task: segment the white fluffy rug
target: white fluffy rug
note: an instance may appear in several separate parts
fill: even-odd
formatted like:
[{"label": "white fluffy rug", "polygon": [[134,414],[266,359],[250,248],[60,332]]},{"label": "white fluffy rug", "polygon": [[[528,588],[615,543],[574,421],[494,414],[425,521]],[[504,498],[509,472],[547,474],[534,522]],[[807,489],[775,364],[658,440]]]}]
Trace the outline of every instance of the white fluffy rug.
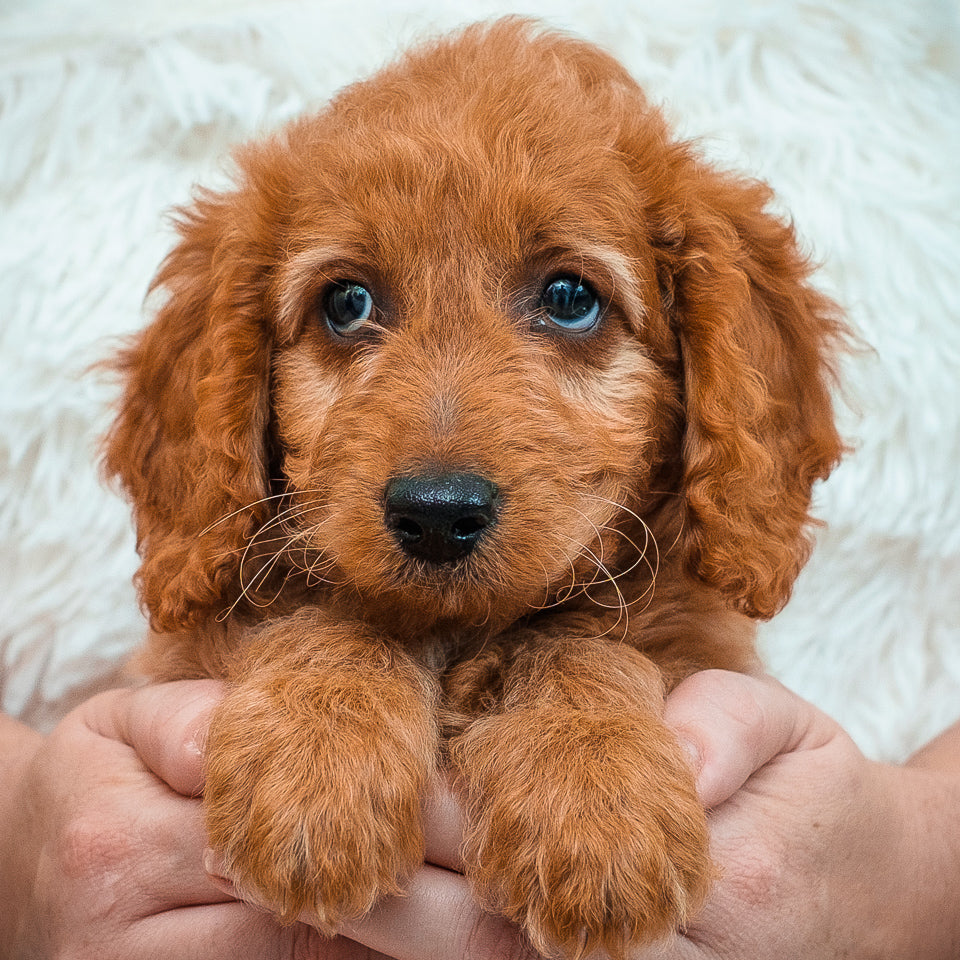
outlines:
[{"label": "white fluffy rug", "polygon": [[4,708],[47,727],[70,703],[105,682],[144,630],[130,582],[135,563],[127,507],[99,483],[95,450],[113,388],[86,370],[111,349],[111,339],[141,325],[143,291],[171,239],[163,211],[188,198],[192,182],[222,183],[228,147],[324,100],[337,87],[377,66],[412,37],[473,19],[504,12],[529,12],[599,42],[617,54],[688,135],[700,137],[708,154],[770,180],[823,267],[819,281],[846,305],[852,322],[872,348],[847,362],[843,426],[856,451],[819,493],[820,513],[830,523],[787,611],[762,632],[768,663],[777,674],[839,718],[872,755],[897,758],[960,714],[960,26],[953,0],[826,0],[717,3],[704,0],[585,2],[411,0],[102,2],[0,0],[0,690]]}]

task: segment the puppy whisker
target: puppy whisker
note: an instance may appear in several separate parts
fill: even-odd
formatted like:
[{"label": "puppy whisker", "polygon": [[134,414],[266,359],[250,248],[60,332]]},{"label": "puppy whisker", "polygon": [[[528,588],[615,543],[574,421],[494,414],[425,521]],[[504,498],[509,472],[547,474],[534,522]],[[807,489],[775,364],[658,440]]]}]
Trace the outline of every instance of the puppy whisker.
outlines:
[{"label": "puppy whisker", "polygon": [[[571,538],[569,538],[580,546],[580,556],[586,557],[596,566],[597,576],[590,580],[583,583],[579,593],[587,597],[594,605],[606,609],[616,609],[624,612],[626,608],[625,600],[617,582],[619,575],[614,575],[604,563],[602,559],[602,552],[599,556],[593,549]],[[589,594],[590,587],[608,583],[613,588],[619,600],[619,604],[613,605],[604,604]]]},{"label": "puppy whisker", "polygon": [[[655,576],[655,571],[646,556],[646,551],[651,539],[655,543],[655,539],[645,522],[634,513],[626,508],[621,508],[635,517],[645,530],[646,540],[642,549],[622,530],[608,522],[603,525],[602,529],[587,515],[580,510],[576,511],[592,526],[597,536],[597,540],[600,546],[599,562],[604,563],[604,550],[605,546],[603,532],[607,532],[619,537],[634,548],[636,558],[632,564],[614,575],[614,579],[620,579],[627,576],[642,562],[646,562],[651,575]],[[593,498],[621,509],[618,503],[596,496]]]},{"label": "puppy whisker", "polygon": [[[277,542],[281,540],[290,541],[301,536],[301,531],[289,528],[290,521],[306,515],[311,511],[319,508],[320,501],[306,504],[294,504],[272,517],[247,536],[247,542],[245,546],[236,548],[214,555],[217,559],[244,554],[253,545],[265,545]],[[279,526],[288,533],[281,537],[263,538],[263,534],[274,529]],[[216,523],[207,527],[205,532],[213,529]],[[218,523],[228,518],[224,517]],[[236,511],[233,515],[243,511]]]},{"label": "puppy whisker", "polygon": [[278,551],[265,563],[258,570],[250,581],[245,581],[243,571],[243,560],[241,560],[240,575],[240,581],[241,589],[238,595],[226,610],[222,611],[217,617],[217,622],[222,622],[231,616],[240,602],[245,599],[253,606],[263,609],[272,605],[279,597],[286,583],[286,579],[281,584],[275,595],[272,599],[264,601],[255,596],[253,591],[258,588],[258,580],[261,587],[266,581],[282,555],[282,551]]},{"label": "puppy whisker", "polygon": [[[624,632],[620,642],[628,636],[629,620],[629,610],[616,578],[602,561],[593,551],[588,549],[585,554],[596,563],[599,577],[593,581],[585,585],[583,593],[594,605],[604,609],[618,610],[617,619],[605,630],[588,639],[600,639],[611,633],[624,620]],[[616,605],[604,604],[589,594],[589,587],[608,582],[617,596],[618,601]]]},{"label": "puppy whisker", "polygon": [[566,537],[577,546],[572,556],[565,551],[563,555],[563,559],[570,569],[570,583],[561,589],[557,589],[553,601],[548,599],[550,592],[550,578],[545,566],[540,562],[544,570],[545,580],[545,586],[544,601],[539,604],[527,604],[534,610],[547,610],[562,606],[574,597],[583,594],[589,585],[591,581],[579,582],[574,561],[575,557],[583,555],[590,549],[586,545],[572,537]]},{"label": "puppy whisker", "polygon": [[[618,576],[623,576],[633,571],[642,562],[646,563],[651,579],[650,592],[654,589],[660,567],[660,561],[661,553],[657,539],[647,522],[633,510],[622,503],[591,493],[590,498],[609,505],[633,518],[644,530],[645,541],[642,549],[623,531],[617,527],[608,525],[606,528],[617,534],[634,548],[637,559]],[[650,561],[648,553],[651,546],[654,552],[654,562]]]},{"label": "puppy whisker", "polygon": [[[306,554],[305,542],[325,521],[303,529],[293,527],[291,523],[322,507],[322,501],[316,500],[292,505],[271,518],[250,535],[244,549],[233,551],[240,554],[238,570],[239,593],[227,610],[220,614],[221,619],[230,616],[240,601],[245,599],[255,607],[266,608],[276,603],[295,571],[306,573],[308,581],[314,572],[310,565],[297,563],[296,553],[301,550]],[[284,556],[292,567],[283,578],[273,596],[264,600],[256,594],[266,583]],[[274,544],[279,544],[251,577],[247,579],[246,570],[255,558],[262,559],[266,556],[259,551]],[[282,531],[282,535],[269,537],[263,535],[278,529]],[[315,583],[324,582],[320,577]]]},{"label": "puppy whisker", "polygon": [[[196,537],[201,538],[217,527],[239,516],[247,511],[276,500],[282,500],[290,496],[289,492],[283,492],[261,498],[251,502],[221,517],[209,524],[198,533]],[[320,488],[298,491],[303,495],[319,494],[323,492]]]}]

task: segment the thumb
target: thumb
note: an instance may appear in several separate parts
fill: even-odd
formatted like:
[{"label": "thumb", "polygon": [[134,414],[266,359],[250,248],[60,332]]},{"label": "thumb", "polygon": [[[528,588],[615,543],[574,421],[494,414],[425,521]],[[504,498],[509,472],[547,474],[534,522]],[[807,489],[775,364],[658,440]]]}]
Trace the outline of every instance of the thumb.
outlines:
[{"label": "thumb", "polygon": [[185,796],[199,796],[203,787],[203,753],[210,716],[224,694],[224,684],[213,680],[191,680],[144,686],[135,689],[110,691],[93,698],[84,705],[84,721],[94,733],[130,746],[145,766],[174,790]]},{"label": "thumb", "polygon": [[708,670],[689,676],[667,697],[664,719],[692,755],[697,775],[697,789],[702,803],[709,809],[727,800],[759,769],[780,755],[823,745],[837,732],[837,726],[829,717],[770,677],[758,678],[720,670]]}]

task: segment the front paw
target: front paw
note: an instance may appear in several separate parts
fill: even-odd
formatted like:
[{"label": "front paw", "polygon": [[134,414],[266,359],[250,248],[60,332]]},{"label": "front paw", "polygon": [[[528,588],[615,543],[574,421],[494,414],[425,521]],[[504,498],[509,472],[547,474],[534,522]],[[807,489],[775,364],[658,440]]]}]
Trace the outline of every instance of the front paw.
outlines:
[{"label": "front paw", "polygon": [[464,851],[468,872],[482,901],[520,925],[538,951],[578,958],[600,948],[619,959],[629,946],[661,937],[681,926],[702,902],[712,874],[705,815],[678,746],[658,721],[608,714],[532,709],[479,721],[454,744],[454,756],[467,790],[471,823]]},{"label": "front paw", "polygon": [[416,711],[408,712],[406,729],[396,718],[364,710],[364,703],[330,715],[310,710],[298,715],[287,698],[239,687],[223,701],[210,726],[204,799],[210,844],[221,854],[227,877],[289,923],[307,909],[330,934],[340,920],[365,914],[381,896],[397,894],[423,859],[421,800],[434,763],[432,727],[425,711],[421,723],[409,724]]}]

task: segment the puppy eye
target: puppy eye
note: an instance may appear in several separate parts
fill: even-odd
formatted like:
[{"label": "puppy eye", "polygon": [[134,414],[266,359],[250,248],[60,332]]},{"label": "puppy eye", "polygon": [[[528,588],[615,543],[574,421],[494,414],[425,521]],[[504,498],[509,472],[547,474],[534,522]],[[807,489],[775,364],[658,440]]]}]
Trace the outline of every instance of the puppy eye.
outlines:
[{"label": "puppy eye", "polygon": [[582,332],[592,329],[599,321],[601,310],[599,298],[592,288],[583,280],[573,276],[560,276],[549,282],[540,297],[539,305],[543,313],[550,321],[564,330]]},{"label": "puppy eye", "polygon": [[328,326],[339,335],[347,335],[356,331],[369,321],[373,312],[373,298],[369,291],[361,284],[349,281],[339,281],[329,288],[323,299],[323,309]]}]

